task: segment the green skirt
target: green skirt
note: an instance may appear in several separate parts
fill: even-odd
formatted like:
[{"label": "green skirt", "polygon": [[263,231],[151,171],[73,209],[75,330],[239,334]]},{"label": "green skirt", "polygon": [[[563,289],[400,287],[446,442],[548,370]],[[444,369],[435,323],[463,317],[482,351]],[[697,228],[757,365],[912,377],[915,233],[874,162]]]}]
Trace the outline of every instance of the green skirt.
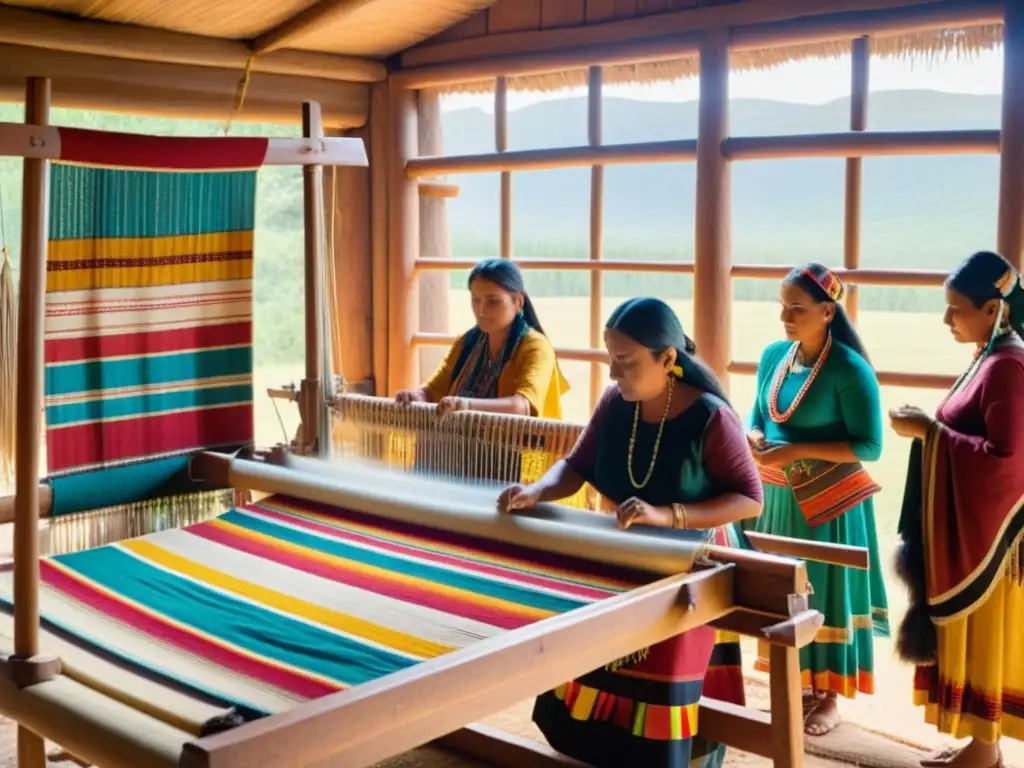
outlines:
[{"label": "green skirt", "polygon": [[[808,561],[806,565],[813,592],[810,598],[810,607],[821,612],[825,620],[814,641],[799,652],[804,691],[831,692],[851,698],[858,693],[874,694],[873,638],[890,636],[887,599],[878,546],[873,498],[853,508],[837,519],[814,528],[808,525],[797,504],[791,489],[764,484],[764,509],[759,519],[740,522],[740,529],[812,541],[863,547],[868,548],[870,567],[868,571]],[[755,669],[768,672],[768,645],[759,642],[759,650]],[[744,546],[750,548],[744,538],[740,536]]]}]

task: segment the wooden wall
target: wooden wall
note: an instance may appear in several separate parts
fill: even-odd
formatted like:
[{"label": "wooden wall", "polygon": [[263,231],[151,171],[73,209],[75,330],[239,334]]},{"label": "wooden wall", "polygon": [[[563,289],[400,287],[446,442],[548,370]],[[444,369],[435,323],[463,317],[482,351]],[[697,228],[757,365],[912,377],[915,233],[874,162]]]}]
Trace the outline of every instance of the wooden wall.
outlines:
[{"label": "wooden wall", "polygon": [[508,32],[538,30],[581,25],[646,16],[664,12],[742,3],[748,0],[499,0],[496,4],[448,30],[426,41],[423,46]]}]

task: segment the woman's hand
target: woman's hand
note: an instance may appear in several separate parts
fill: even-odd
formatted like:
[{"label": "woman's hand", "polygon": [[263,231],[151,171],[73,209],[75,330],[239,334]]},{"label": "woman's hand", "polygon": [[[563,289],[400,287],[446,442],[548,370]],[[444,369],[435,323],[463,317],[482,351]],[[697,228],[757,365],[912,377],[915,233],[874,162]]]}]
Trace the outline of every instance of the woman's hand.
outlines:
[{"label": "woman's hand", "polygon": [[889,415],[892,428],[899,435],[907,438],[924,440],[928,432],[934,423],[934,419],[918,407],[908,405],[890,410]]},{"label": "woman's hand", "polygon": [[541,492],[537,490],[531,485],[525,486],[518,483],[507,488],[498,496],[498,511],[506,513],[511,513],[518,510],[534,508],[540,501]]},{"label": "woman's hand", "polygon": [[621,504],[616,511],[618,526],[623,529],[628,529],[633,523],[658,527],[672,527],[673,519],[671,514],[649,504],[636,497],[631,497]]},{"label": "woman's hand", "polygon": [[748,444],[754,453],[765,451],[766,443],[765,435],[759,430],[753,430],[747,433],[746,437]]},{"label": "woman's hand", "polygon": [[467,409],[467,402],[465,398],[454,396],[447,396],[440,399],[437,404],[437,410],[439,417],[453,412]]},{"label": "woman's hand", "polygon": [[396,393],[395,398],[396,403],[405,405],[414,402],[425,402],[426,398],[422,390],[418,389],[414,390],[401,390]]},{"label": "woman's hand", "polygon": [[753,455],[755,462],[763,466],[780,469],[791,464],[799,458],[793,445],[785,444],[772,447],[767,447],[763,446],[761,450],[754,450]]}]

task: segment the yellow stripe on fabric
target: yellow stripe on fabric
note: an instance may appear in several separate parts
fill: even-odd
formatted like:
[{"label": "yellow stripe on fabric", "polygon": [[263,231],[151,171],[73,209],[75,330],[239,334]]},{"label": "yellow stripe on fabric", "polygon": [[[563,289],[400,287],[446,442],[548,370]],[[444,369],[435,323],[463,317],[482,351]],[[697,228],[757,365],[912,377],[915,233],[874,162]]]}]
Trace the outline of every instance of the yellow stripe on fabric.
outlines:
[{"label": "yellow stripe on fabric", "polygon": [[249,279],[253,277],[253,259],[246,258],[237,260],[134,267],[121,267],[106,269],[83,269],[55,270],[47,272],[47,292],[57,292],[102,289],[155,287],[193,283]]},{"label": "yellow stripe on fabric", "polygon": [[587,686],[580,686],[578,693],[570,711],[571,718],[582,721],[590,719],[591,714],[598,695],[598,690]]},{"label": "yellow stripe on fabric", "polygon": [[47,559],[48,566],[61,571],[66,577],[86,586],[90,590],[129,607],[183,633],[191,635],[245,657],[258,660],[263,665],[277,668],[308,679],[343,688],[349,687],[344,682],[258,654],[188,625],[183,624],[161,613],[152,610],[144,605],[115,592],[71,569],[56,559]]},{"label": "yellow stripe on fabric", "polygon": [[454,651],[456,647],[422,639],[382,626],[241,580],[173,553],[145,540],[122,541],[120,546],[157,565],[213,587],[247,598],[262,605],[406,654],[421,659],[433,658]]},{"label": "yellow stripe on fabric", "polygon": [[287,504],[275,497],[266,499],[260,502],[298,517],[321,523],[338,529],[384,538],[390,541],[426,549],[435,552],[458,556],[468,556],[476,560],[495,565],[526,570],[536,575],[573,582],[588,587],[616,592],[636,588],[639,584],[571,571],[541,564],[529,563],[513,557],[484,553],[468,547],[447,544],[430,539],[393,531],[382,527],[345,520],[329,515],[317,513]]},{"label": "yellow stripe on fabric", "polygon": [[553,616],[553,612],[514,603],[403,574],[397,574],[389,570],[356,562],[317,551],[238,526],[221,519],[216,518],[205,523],[229,532],[233,535],[248,539],[307,560],[319,562],[339,569],[371,576],[385,582],[411,585],[417,588],[431,591],[461,601],[499,609],[510,614],[536,621]]},{"label": "yellow stripe on fabric", "polygon": [[193,255],[251,251],[254,247],[254,232],[250,230],[157,237],[51,240],[48,244],[48,262],[90,261],[96,259],[150,259]]}]

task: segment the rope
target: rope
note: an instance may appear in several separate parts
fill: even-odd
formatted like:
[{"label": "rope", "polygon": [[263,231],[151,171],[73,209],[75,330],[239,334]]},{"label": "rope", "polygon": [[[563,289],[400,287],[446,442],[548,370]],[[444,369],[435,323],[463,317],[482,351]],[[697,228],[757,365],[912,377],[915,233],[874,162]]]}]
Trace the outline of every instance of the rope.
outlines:
[{"label": "rope", "polygon": [[224,136],[229,133],[234,118],[243,108],[250,81],[253,64],[257,55],[255,52],[250,52],[246,62],[242,76],[237,86],[232,110],[228,117],[225,121],[223,127]]}]

